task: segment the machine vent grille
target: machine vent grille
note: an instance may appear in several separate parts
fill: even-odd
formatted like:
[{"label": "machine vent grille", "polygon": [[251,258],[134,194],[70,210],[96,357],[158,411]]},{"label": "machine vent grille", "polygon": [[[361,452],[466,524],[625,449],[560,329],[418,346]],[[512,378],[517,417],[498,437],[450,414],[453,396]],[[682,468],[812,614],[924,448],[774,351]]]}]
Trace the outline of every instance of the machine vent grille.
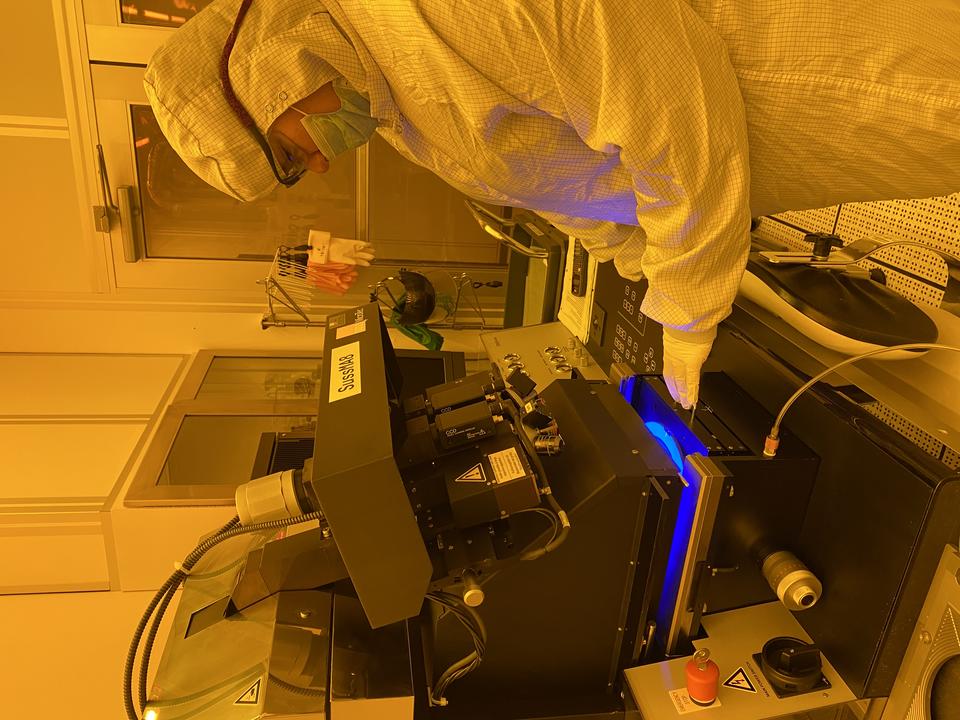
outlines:
[{"label": "machine vent grille", "polygon": [[277,441],[270,468],[270,473],[293,469],[301,469],[305,461],[313,455],[314,443],[314,437],[286,437],[280,436]]}]

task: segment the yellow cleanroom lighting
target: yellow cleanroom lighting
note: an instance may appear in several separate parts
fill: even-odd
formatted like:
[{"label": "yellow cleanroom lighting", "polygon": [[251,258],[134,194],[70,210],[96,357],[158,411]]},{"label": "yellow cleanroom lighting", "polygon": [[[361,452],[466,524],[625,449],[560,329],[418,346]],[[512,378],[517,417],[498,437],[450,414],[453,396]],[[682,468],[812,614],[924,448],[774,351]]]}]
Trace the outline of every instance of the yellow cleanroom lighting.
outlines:
[{"label": "yellow cleanroom lighting", "polygon": [[158,715],[156,711],[152,709],[148,709],[144,715],[143,720],[157,720]]}]

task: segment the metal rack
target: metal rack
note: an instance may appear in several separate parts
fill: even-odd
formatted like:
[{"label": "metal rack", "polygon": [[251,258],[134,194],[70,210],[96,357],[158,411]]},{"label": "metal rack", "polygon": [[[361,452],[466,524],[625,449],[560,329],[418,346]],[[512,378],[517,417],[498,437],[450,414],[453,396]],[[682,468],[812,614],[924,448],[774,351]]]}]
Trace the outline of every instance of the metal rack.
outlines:
[{"label": "metal rack", "polygon": [[[327,304],[323,301],[321,290],[309,284],[306,265],[298,261],[288,247],[280,246],[275,253],[267,277],[258,283],[264,286],[267,302],[267,311],[261,319],[261,327],[265,329],[272,327],[326,327],[326,319],[311,319],[309,312],[319,306]],[[299,317],[297,320],[285,320],[279,316],[284,312],[283,307]]]},{"label": "metal rack", "polygon": [[[303,254],[281,245],[275,253],[266,278],[258,282],[265,290],[267,309],[261,319],[261,328],[266,329],[273,327],[323,327],[327,325],[326,316],[331,310],[330,294],[310,283],[308,267],[302,259]],[[450,283],[443,297],[447,316],[438,322],[428,322],[439,328],[486,328],[487,324],[477,290],[485,284],[473,280],[468,274],[461,272],[449,274]],[[391,292],[390,283],[398,283],[397,275],[387,275],[376,283],[367,286],[369,297],[381,303],[388,315],[403,294]],[[463,304],[467,306],[477,315],[479,322],[458,322],[458,312]]]}]

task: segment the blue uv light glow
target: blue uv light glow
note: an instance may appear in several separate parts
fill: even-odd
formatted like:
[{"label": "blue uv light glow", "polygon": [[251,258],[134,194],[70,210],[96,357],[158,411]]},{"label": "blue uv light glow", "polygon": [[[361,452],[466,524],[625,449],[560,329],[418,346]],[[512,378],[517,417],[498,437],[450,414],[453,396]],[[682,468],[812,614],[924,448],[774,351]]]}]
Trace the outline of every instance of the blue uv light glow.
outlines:
[{"label": "blue uv light glow", "polygon": [[658,601],[656,617],[658,639],[663,647],[666,643],[666,635],[672,622],[674,606],[677,598],[698,499],[699,487],[691,484],[682,489],[678,506],[677,516],[671,543],[661,596]]},{"label": "blue uv light glow", "polygon": [[683,465],[683,453],[678,443],[661,423],[652,421],[645,421],[645,426],[669,455],[678,472],[682,471]]},{"label": "blue uv light glow", "polygon": [[[657,607],[657,627],[662,633],[666,633],[671,621],[684,565],[697,502],[697,489],[691,485],[683,488],[679,501],[676,521],[670,547],[662,592]],[[661,423],[652,421],[645,421],[645,426],[667,452],[677,469],[682,475],[683,467],[683,453],[677,441]],[[666,636],[658,638],[663,646],[666,642]]]},{"label": "blue uv light glow", "polygon": [[[698,453],[708,455],[707,449],[667,402],[654,391],[650,384],[634,376],[625,380],[620,389],[621,393],[637,412],[649,432],[666,451],[679,474],[683,475],[683,459],[688,454]],[[661,595],[658,602],[656,616],[657,630],[656,637],[661,647],[665,646],[678,593],[699,495],[699,484],[692,482],[684,484],[680,494]]]}]

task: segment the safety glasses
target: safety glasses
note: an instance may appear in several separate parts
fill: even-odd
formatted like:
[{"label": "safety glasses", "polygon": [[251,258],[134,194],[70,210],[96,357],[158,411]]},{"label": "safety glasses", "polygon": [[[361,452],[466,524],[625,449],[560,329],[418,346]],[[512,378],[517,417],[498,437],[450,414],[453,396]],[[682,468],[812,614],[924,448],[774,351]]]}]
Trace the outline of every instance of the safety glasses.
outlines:
[{"label": "safety glasses", "polygon": [[219,77],[224,98],[236,117],[252,136],[262,150],[278,182],[287,187],[294,185],[303,175],[306,169],[303,160],[302,155],[296,147],[290,146],[280,137],[272,137],[268,140],[260,131],[255,121],[235,93],[229,78],[229,60],[241,26],[252,0],[242,0],[235,22],[228,36],[221,55],[219,66]]}]

